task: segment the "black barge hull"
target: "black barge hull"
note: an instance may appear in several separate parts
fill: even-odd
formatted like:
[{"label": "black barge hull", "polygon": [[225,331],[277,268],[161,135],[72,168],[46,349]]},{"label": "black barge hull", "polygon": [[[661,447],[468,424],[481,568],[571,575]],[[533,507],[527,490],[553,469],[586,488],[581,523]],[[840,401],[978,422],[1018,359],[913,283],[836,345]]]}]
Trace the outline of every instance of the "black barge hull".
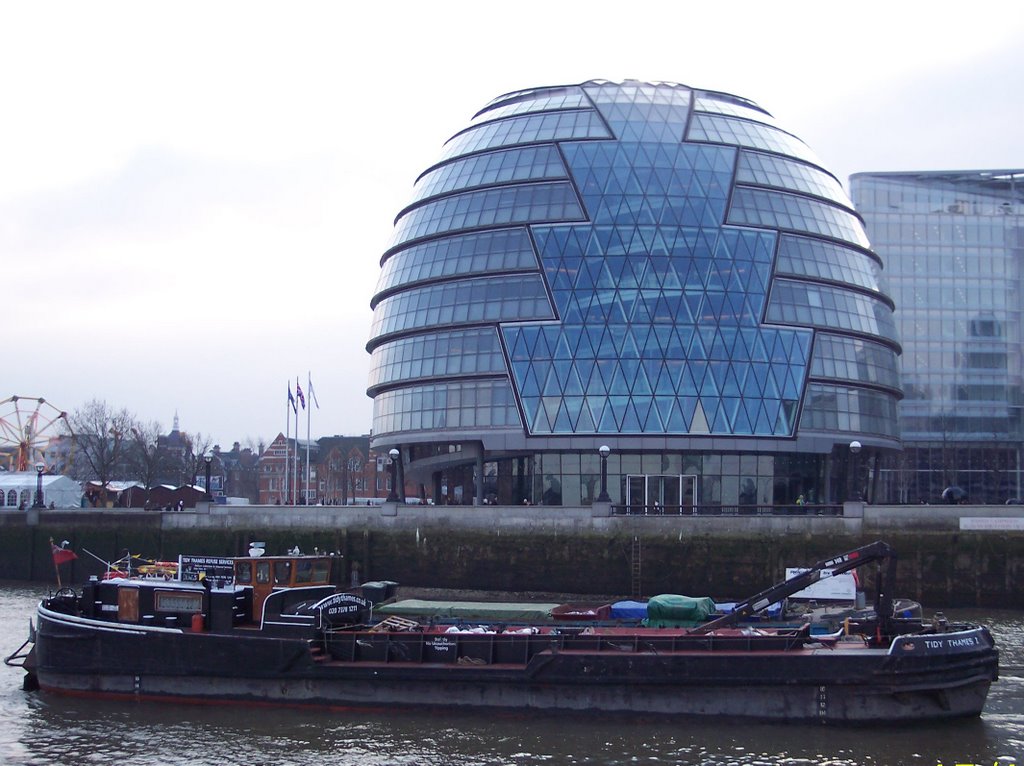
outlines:
[{"label": "black barge hull", "polygon": [[417,706],[612,712],[684,716],[709,715],[833,723],[875,723],[979,716],[992,681],[997,678],[998,656],[987,630],[979,627],[933,636],[898,637],[889,649],[872,648],[861,642],[826,645],[818,643],[653,633],[631,638],[582,636],[457,636],[348,632],[328,639],[272,638],[242,631],[220,634],[121,624],[62,614],[40,607],[32,666],[41,690],[64,694],[172,701],[379,709]]}]

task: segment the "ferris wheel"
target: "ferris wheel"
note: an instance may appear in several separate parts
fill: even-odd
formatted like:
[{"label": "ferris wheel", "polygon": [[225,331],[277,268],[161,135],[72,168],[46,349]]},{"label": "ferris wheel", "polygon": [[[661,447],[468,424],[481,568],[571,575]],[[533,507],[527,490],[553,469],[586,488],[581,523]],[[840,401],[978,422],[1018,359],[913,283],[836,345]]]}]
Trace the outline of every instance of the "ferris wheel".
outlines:
[{"label": "ferris wheel", "polygon": [[8,461],[8,470],[26,471],[39,461],[46,465],[45,449],[52,438],[71,433],[67,423],[67,413],[56,408],[41,397],[15,396],[0,401],[0,459]]}]

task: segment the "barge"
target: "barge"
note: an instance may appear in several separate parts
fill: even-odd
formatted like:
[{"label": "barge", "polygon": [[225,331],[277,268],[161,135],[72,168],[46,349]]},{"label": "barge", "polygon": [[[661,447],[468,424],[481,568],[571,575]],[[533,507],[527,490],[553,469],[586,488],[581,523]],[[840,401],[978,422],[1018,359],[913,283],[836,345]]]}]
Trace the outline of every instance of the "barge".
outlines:
[{"label": "barge", "polygon": [[[691,629],[565,622],[449,625],[391,616],[375,620],[372,601],[331,585],[331,557],[296,555],[234,558],[231,578],[188,581],[141,578],[90,581],[79,591],[65,589],[40,602],[25,661],[26,686],[47,693],[118,699],[382,709],[420,706],[555,711],[589,711],[672,716],[709,715],[831,723],[902,722],[979,716],[998,673],[998,652],[985,626],[894,617],[889,594],[896,555],[885,543],[877,542],[816,564],[798,578],[780,583],[738,604],[734,611]],[[794,628],[751,627],[740,622],[822,576],[888,560],[890,567],[878,569],[875,616],[828,635],[812,635],[809,624]]]}]

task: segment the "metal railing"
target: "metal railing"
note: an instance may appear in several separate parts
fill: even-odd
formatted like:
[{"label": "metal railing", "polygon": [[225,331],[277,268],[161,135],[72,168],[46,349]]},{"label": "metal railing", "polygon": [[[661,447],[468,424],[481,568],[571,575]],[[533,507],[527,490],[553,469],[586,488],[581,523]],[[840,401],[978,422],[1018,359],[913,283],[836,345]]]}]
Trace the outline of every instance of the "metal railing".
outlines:
[{"label": "metal railing", "polygon": [[612,515],[648,516],[843,516],[843,508],[842,504],[810,504],[750,505],[744,504],[730,505],[716,504],[671,506],[630,504],[632,505],[612,505]]}]

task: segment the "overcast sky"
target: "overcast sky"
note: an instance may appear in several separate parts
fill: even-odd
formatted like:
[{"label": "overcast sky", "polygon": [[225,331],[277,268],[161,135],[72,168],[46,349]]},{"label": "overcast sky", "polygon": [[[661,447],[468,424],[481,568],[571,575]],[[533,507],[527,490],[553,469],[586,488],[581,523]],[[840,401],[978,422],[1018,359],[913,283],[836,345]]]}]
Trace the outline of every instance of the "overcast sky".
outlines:
[{"label": "overcast sky", "polygon": [[671,81],[750,97],[811,146],[841,181],[860,171],[1022,167],[1024,13],[1018,3],[642,2],[240,2],[0,2],[0,253],[4,329],[0,355],[0,395],[40,396],[70,412],[94,397],[169,428],[176,411],[184,431],[203,433],[222,445],[271,438],[285,428],[286,384],[311,372],[321,408],[313,413],[312,436],[368,433],[372,404],[367,397],[369,302],[395,214],[409,201],[414,178],[439,157],[442,144],[491,98],[511,90],[595,79]]}]

